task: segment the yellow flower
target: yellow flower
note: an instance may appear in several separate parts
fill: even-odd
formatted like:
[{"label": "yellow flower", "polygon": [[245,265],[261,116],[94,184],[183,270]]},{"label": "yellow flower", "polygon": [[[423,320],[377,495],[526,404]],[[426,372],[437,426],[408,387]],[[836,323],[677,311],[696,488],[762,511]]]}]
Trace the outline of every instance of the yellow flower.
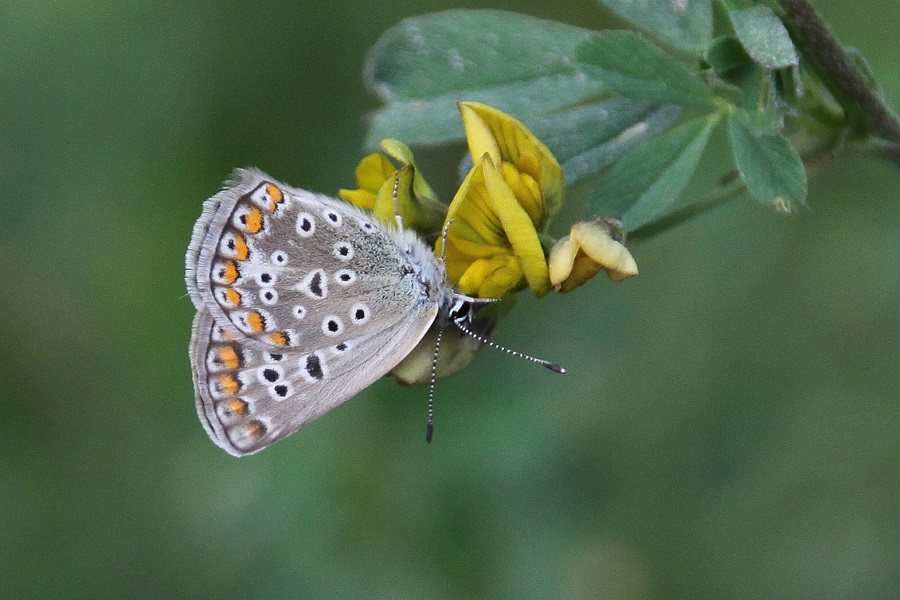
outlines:
[{"label": "yellow flower", "polygon": [[391,180],[396,170],[395,166],[383,155],[376,152],[365,157],[360,161],[355,170],[355,176],[358,190],[339,189],[339,196],[346,201],[360,208],[371,211],[374,209],[376,198],[380,189],[387,181]]},{"label": "yellow flower", "polygon": [[541,298],[550,290],[546,259],[539,237],[549,218],[561,206],[563,191],[562,170],[550,151],[518,121],[498,110],[482,104],[468,102],[459,104],[474,165],[461,185],[449,208],[446,219],[453,222],[446,234],[446,250],[438,239],[437,253],[445,252],[447,272],[462,293],[479,297],[498,298],[525,283]]},{"label": "yellow flower", "polygon": [[487,152],[496,166],[502,168],[504,176],[515,191],[517,198],[532,218],[538,229],[542,229],[550,216],[558,211],[562,203],[564,185],[562,169],[550,150],[520,122],[499,110],[483,104],[474,102],[461,102],[459,106],[466,132],[467,141],[473,161]]},{"label": "yellow flower", "polygon": [[621,224],[614,220],[594,220],[575,223],[570,230],[570,234],[560,239],[551,250],[549,260],[549,276],[554,289],[561,292],[568,292],[583,284],[601,269],[605,269],[612,280],[619,281],[638,274],[638,269],[634,259],[623,243],[624,235]]},{"label": "yellow flower", "polygon": [[358,165],[355,172],[358,189],[354,190],[340,189],[339,194],[341,198],[359,207],[370,211],[386,223],[394,224],[398,210],[405,228],[415,231],[421,236],[438,233],[446,211],[446,206],[440,202],[417,168],[412,153],[407,146],[396,140],[386,139],[381,142],[382,150],[402,165],[398,170],[384,154],[374,153],[362,159]]}]

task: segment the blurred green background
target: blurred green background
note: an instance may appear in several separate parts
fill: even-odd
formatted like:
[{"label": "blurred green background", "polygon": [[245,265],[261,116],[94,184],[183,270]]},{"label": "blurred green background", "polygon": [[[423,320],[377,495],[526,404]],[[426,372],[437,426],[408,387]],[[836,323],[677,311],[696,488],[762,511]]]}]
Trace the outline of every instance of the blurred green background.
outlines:
[{"label": "blurred green background", "polygon": [[[330,193],[350,185],[364,132],[364,114],[378,105],[360,80],[363,56],[381,32],[405,16],[461,6],[503,8],[592,27],[619,25],[593,2],[283,2],[100,0],[73,3],[6,0],[0,7],[0,251],[6,283],[0,292],[0,595],[10,598],[854,598],[897,598],[900,585],[900,170],[870,155],[841,156],[810,184],[810,210],[788,219],[745,199],[634,249],[642,275],[617,286],[599,278],[572,294],[522,299],[494,339],[569,367],[562,377],[490,350],[438,388],[435,444],[424,445],[426,391],[384,380],[296,435],[252,458],[233,459],[210,443],[196,419],[187,349],[193,309],[183,284],[183,256],[202,203],[235,166],[256,165],[292,185]],[[895,0],[817,1],[840,39],[863,50],[890,99],[900,97],[900,6]],[[579,215],[576,195],[559,228]],[[460,153],[438,155],[453,170]]]}]

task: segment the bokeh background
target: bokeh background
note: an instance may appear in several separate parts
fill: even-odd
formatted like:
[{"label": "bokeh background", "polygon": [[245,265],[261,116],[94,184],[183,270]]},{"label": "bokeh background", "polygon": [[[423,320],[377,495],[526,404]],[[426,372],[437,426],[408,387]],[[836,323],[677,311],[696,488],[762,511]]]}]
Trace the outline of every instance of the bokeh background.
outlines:
[{"label": "bokeh background", "polygon": [[[504,8],[591,27],[619,25],[591,0],[474,2],[423,0],[382,3],[99,0],[87,2],[7,0],[0,5],[0,260],[5,282],[0,291],[0,594],[9,598],[817,598],[897,598],[900,585],[900,173],[896,166],[862,153],[839,157],[810,183],[810,210],[787,219],[749,200],[739,201],[634,249],[642,275],[617,286],[599,278],[570,295],[523,299],[494,337],[503,344],[565,364],[571,372],[563,377],[489,350],[438,388],[436,438],[431,447],[424,444],[426,390],[385,379],[288,440],[248,459],[232,459],[209,442],[195,416],[187,349],[193,309],[183,287],[183,255],[201,205],[235,166],[257,165],[293,185],[330,193],[351,184],[368,112],[378,106],[360,78],[364,55],[382,31],[405,16],[452,7]],[[900,97],[900,5],[894,0],[818,1],[840,39],[863,50],[891,100]],[[429,151],[429,174],[448,197],[460,148]],[[577,190],[559,227],[580,215]]]}]

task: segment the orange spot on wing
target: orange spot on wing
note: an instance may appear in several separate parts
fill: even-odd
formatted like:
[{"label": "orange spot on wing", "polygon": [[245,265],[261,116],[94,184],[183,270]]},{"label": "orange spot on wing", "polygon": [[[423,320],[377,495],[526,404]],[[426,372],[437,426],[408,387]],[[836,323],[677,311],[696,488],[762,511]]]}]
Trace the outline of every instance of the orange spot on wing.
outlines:
[{"label": "orange spot on wing", "polygon": [[245,239],[242,235],[234,234],[234,243],[235,259],[239,261],[244,261],[248,259],[249,255],[249,249]]},{"label": "orange spot on wing", "polygon": [[255,311],[251,311],[247,316],[247,322],[253,332],[258,333],[264,331],[265,327],[265,319],[259,312]]},{"label": "orange spot on wing", "polygon": [[247,415],[248,411],[248,405],[245,401],[238,399],[232,399],[225,402],[225,407],[227,411],[230,415],[239,416],[243,416]]},{"label": "orange spot on wing", "polygon": [[224,283],[228,284],[232,284],[237,280],[239,276],[239,272],[236,263],[233,261],[229,260],[224,262],[224,274],[222,278]]},{"label": "orange spot on wing", "polygon": [[241,297],[240,293],[236,290],[232,288],[228,288],[224,294],[226,300],[233,305],[236,306],[240,305],[241,301]]},{"label": "orange spot on wing", "polygon": [[251,206],[249,212],[244,219],[244,223],[246,227],[247,232],[251,234],[256,234],[263,228],[263,215],[261,210],[255,206]]},{"label": "orange spot on wing", "polygon": [[238,380],[232,375],[228,373],[219,374],[218,380],[221,387],[228,395],[233,395],[237,393],[240,387]]},{"label": "orange spot on wing", "polygon": [[252,438],[257,439],[261,437],[266,433],[266,429],[264,425],[258,421],[252,421],[246,425],[245,430],[247,435]]},{"label": "orange spot on wing", "polygon": [[241,359],[233,346],[226,345],[219,348],[218,351],[218,360],[228,369],[233,370],[238,368],[241,363]]},{"label": "orange spot on wing", "polygon": [[275,344],[283,346],[288,344],[288,340],[287,336],[281,332],[274,332],[269,335],[270,340]]},{"label": "orange spot on wing", "polygon": [[266,190],[269,196],[270,201],[268,206],[269,210],[274,212],[278,205],[283,202],[284,198],[283,192],[276,186],[270,183],[266,185]]}]

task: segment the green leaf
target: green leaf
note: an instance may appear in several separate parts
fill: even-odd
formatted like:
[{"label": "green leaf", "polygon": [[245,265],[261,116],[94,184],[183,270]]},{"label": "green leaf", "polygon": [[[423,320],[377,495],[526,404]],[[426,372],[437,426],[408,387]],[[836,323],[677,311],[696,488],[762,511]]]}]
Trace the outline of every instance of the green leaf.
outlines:
[{"label": "green leaf", "polygon": [[599,32],[578,46],[576,55],[582,70],[612,90],[626,97],[660,102],[710,106],[716,98],[696,73],[635,32],[622,30]]},{"label": "green leaf", "polygon": [[782,134],[771,131],[771,119],[756,117],[740,109],[728,117],[729,132],[732,149],[737,167],[752,196],[783,212],[792,212],[805,203],[807,192],[806,172],[801,157]]},{"label": "green leaf", "polygon": [[658,40],[678,48],[700,52],[710,42],[712,30],[712,8],[710,0],[599,0],[618,15],[644,30]]},{"label": "green leaf", "polygon": [[756,6],[748,9],[729,11],[729,17],[738,38],[751,58],[766,69],[772,70],[794,66],[798,66],[798,55],[791,39],[783,23],[767,6]]},{"label": "green leaf", "polygon": [[704,116],[687,122],[637,148],[622,158],[602,177],[589,202],[591,216],[619,217],[627,231],[632,231],[653,220],[675,202],[693,175],[717,120],[716,116]]},{"label": "green leaf", "polygon": [[487,10],[453,10],[405,19],[384,33],[366,57],[365,76],[367,85],[385,102],[385,106],[373,115],[366,146],[374,148],[383,137],[398,138],[409,144],[441,142],[463,138],[463,131],[456,104],[464,100],[484,102],[523,120],[581,102],[603,91],[602,84],[581,74],[574,65],[574,48],[594,33],[585,29],[508,12]]},{"label": "green leaf", "polygon": [[630,150],[664,131],[673,124],[683,111],[680,107],[673,105],[663,105],[620,98],[612,98],[567,109],[538,119],[529,129],[547,145],[562,166],[566,181],[569,185],[600,172]]}]

